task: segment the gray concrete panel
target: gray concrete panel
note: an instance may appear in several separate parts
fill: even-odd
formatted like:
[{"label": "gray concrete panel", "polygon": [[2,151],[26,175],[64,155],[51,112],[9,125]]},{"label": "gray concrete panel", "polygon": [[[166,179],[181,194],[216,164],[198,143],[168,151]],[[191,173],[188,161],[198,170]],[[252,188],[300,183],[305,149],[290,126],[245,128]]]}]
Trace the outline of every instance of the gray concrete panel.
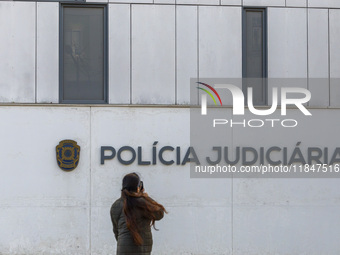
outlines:
[{"label": "gray concrete panel", "polygon": [[329,62],[328,47],[329,43],[328,38],[328,10],[322,9],[309,9],[308,12],[308,70],[309,78],[329,78]]},{"label": "gray concrete panel", "polygon": [[132,96],[132,103],[137,104],[175,104],[175,6],[171,5],[132,5]]},{"label": "gray concrete panel", "polygon": [[154,4],[175,4],[176,0],[154,0]]},{"label": "gray concrete panel", "polygon": [[0,78],[0,102],[35,103],[35,56],[36,52],[35,48],[36,26],[35,20],[36,10],[36,2],[6,2],[0,1],[0,30],[2,38],[6,38],[6,40],[1,40],[0,45]]},{"label": "gray concrete panel", "polygon": [[308,7],[312,7],[327,8],[339,8],[340,6],[340,2],[337,0],[308,0]]},{"label": "gray concrete panel", "polygon": [[[89,139],[90,135],[89,124],[89,108],[52,108],[47,109],[42,107],[1,107],[0,112],[0,117],[3,121],[1,126],[0,138],[2,142],[0,146],[0,153],[7,156],[1,158],[2,171],[3,175],[0,181],[0,226],[2,230],[0,234],[0,253],[7,254],[88,254],[89,244],[89,238],[90,170]],[[56,147],[63,139],[74,139],[81,148],[79,165],[71,172],[65,172],[58,167],[56,156]]]},{"label": "gray concrete panel", "polygon": [[[154,231],[153,233],[154,242],[153,253],[158,254],[231,254],[232,248],[232,227],[231,216],[232,214],[231,207],[217,207],[211,206],[207,207],[203,205],[196,207],[187,206],[181,207],[167,207],[169,212],[162,221],[156,223],[156,227],[160,229],[159,231]],[[169,241],[170,239],[174,241],[170,245]],[[215,193],[221,195],[224,193]],[[207,216],[209,215],[214,215],[211,217]]]},{"label": "gray concrete panel", "polygon": [[340,10],[338,10],[332,9],[334,10],[329,10],[329,38],[330,50],[329,54],[330,60],[330,78],[340,78],[340,51],[339,47],[340,39]]},{"label": "gray concrete panel", "polygon": [[307,78],[307,17],[305,8],[269,8],[268,11],[268,78]]},{"label": "gray concrete panel", "polygon": [[130,68],[131,64],[130,59],[130,5],[122,4],[109,4],[109,23],[108,27],[109,31],[109,92],[109,104],[130,104]]},{"label": "gray concrete panel", "polygon": [[[199,78],[242,78],[242,28],[241,7],[217,7],[199,6]],[[226,100],[222,100],[224,105],[232,105],[232,99],[230,95]]]},{"label": "gray concrete panel", "polygon": [[198,74],[197,69],[197,63],[198,59],[197,54],[198,41],[197,34],[197,6],[177,6],[176,11],[177,12],[176,17],[176,41],[176,62],[176,70],[177,74],[176,76],[177,80],[176,84],[177,88],[176,90],[177,94],[177,104],[190,104],[190,78],[196,78]]},{"label": "gray concrete panel", "polygon": [[242,62],[241,21],[241,8],[237,7],[200,7],[199,8],[199,74],[200,78],[242,78]]},{"label": "gray concrete panel", "polygon": [[[137,152],[137,146],[142,146],[142,160],[151,160],[153,144],[157,140],[156,148],[158,152],[163,146],[171,146],[175,147],[180,146],[182,149],[180,158],[183,159],[189,145],[190,141],[189,127],[190,123],[189,109],[143,108],[136,110],[132,110],[129,108],[117,108],[113,109],[97,108],[92,110],[91,124],[93,129],[92,137],[93,153],[92,174],[92,183],[94,187],[92,197],[94,206],[109,206],[114,198],[113,194],[119,195],[121,187],[121,180],[126,173],[136,171],[140,172],[145,181],[145,188],[158,199],[169,206],[186,206],[188,203],[197,206],[201,204],[216,206],[225,206],[230,204],[230,196],[228,195],[223,198],[214,197],[215,192],[219,193],[226,189],[230,188],[230,179],[209,180],[213,186],[208,193],[199,188],[207,183],[205,179],[191,181],[190,177],[189,164],[177,166],[175,162],[172,166],[164,166],[158,159],[156,165],[146,166],[139,166],[136,159],[131,165],[122,166],[118,161],[116,156],[113,160],[106,160],[102,166],[100,163],[100,146],[112,146],[118,151],[121,147],[126,145],[135,146],[134,148]],[[176,156],[174,151],[166,154],[168,160],[172,159]],[[174,176],[175,182],[169,182],[169,176]],[[150,123],[153,123],[153,128],[150,128]],[[156,174],[159,178],[153,178]],[[131,136],[132,132],[135,136]]]},{"label": "gray concrete panel", "polygon": [[340,79],[340,51],[339,47],[340,41],[340,10],[334,9],[329,10],[329,30],[330,36],[329,34],[330,46],[330,79],[331,77],[330,84],[330,106],[340,106],[340,100],[339,102],[340,94],[340,87],[339,83]]},{"label": "gray concrete panel", "polygon": [[89,255],[89,226],[88,222],[89,216],[89,208],[83,207],[69,207],[47,206],[35,207],[37,206],[21,206],[17,207],[0,207],[0,226],[2,230],[0,234],[0,246],[1,254],[38,254]]},{"label": "gray concrete panel", "polygon": [[176,0],[176,4],[186,4],[203,5],[220,5],[219,0]]},{"label": "gray concrete panel", "polygon": [[311,91],[312,97],[309,103],[309,106],[321,107],[325,107],[329,106],[329,88],[330,84],[329,79],[329,44],[328,37],[329,39],[328,30],[328,10],[320,9],[309,9],[308,12],[308,79],[309,77],[308,85],[308,89]]},{"label": "gray concrete panel", "polygon": [[109,0],[109,3],[153,3],[153,0]]},{"label": "gray concrete panel", "polygon": [[286,7],[307,7],[307,1],[309,0],[286,0]]},{"label": "gray concrete panel", "polygon": [[[1,190],[5,191],[0,193],[0,204],[4,206],[84,206],[88,204],[89,194],[87,187],[89,180],[89,147],[88,139],[90,134],[88,118],[89,118],[89,108],[74,109],[60,108],[51,108],[47,110],[40,107],[33,108],[15,107],[2,107],[0,110],[0,118],[7,120],[2,123],[2,131],[0,134],[0,138],[3,142],[0,146],[0,153],[4,155],[5,153],[9,156],[1,159],[2,169],[10,169],[4,177],[0,179]],[[57,164],[56,153],[56,147],[60,141],[67,139],[71,139],[76,141],[81,148],[79,165],[73,172],[66,172],[60,169]],[[14,184],[17,188],[12,188]]]},{"label": "gray concrete panel", "polygon": [[37,5],[37,103],[59,103],[59,29],[59,3],[53,3],[39,2]]},{"label": "gray concrete panel", "polygon": [[[337,237],[340,233],[339,228],[340,220],[338,216],[340,212],[340,206],[305,206],[307,207],[285,205],[287,206],[263,205],[258,206],[240,205],[234,205],[233,210],[233,215],[234,219],[233,224],[233,244],[234,250],[233,254],[238,255],[249,254],[253,255],[258,254],[308,254],[312,255],[327,254],[336,254],[340,252]],[[326,236],[328,238],[321,238]]]},{"label": "gray concrete panel", "polygon": [[242,5],[242,0],[221,0],[221,5]]},{"label": "gray concrete panel", "polygon": [[[249,179],[233,179],[233,226],[234,254],[257,254],[270,253],[297,254],[305,252],[312,254],[332,253],[338,250],[337,242],[335,236],[339,236],[339,229],[333,226],[338,224],[337,216],[339,212],[339,203],[331,196],[339,196],[340,192],[337,187],[338,179],[311,179],[305,178],[297,179],[291,176],[291,178],[277,178],[263,179],[259,178]],[[307,147],[328,147],[330,155],[338,145],[338,140],[334,139],[337,133],[338,119],[333,117],[337,114],[337,110],[315,109],[310,109],[312,116],[303,116],[299,110],[288,110],[286,118],[292,118],[298,120],[299,124],[294,128],[247,128],[238,127],[233,129],[233,144],[258,148],[263,147],[267,149],[272,146],[287,147],[289,156],[298,141],[302,142],[298,146],[305,156]],[[278,111],[269,118],[282,119]],[[272,156],[276,160],[282,158],[278,151]],[[252,118],[252,114],[246,114],[246,119]],[[316,237],[313,233],[322,233],[326,232]],[[294,245],[287,245],[287,243],[294,243]],[[320,236],[329,236],[324,239]]]},{"label": "gray concrete panel", "polygon": [[285,6],[285,0],[243,0],[243,6],[283,6],[281,7]]},{"label": "gray concrete panel", "polygon": [[93,3],[107,3],[110,1],[108,0],[86,0],[86,2]]}]

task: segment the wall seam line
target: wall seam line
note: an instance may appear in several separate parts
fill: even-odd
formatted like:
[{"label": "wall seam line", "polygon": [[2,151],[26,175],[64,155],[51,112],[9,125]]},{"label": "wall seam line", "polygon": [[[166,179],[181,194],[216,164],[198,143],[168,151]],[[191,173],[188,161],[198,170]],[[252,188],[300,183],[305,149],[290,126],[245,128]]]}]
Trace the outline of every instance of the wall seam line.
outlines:
[{"label": "wall seam line", "polygon": [[[197,38],[197,81],[201,80],[200,79],[199,66],[200,68],[199,57],[200,56],[199,53],[200,42],[199,39],[199,11],[200,7],[199,6],[195,7],[197,8]],[[196,93],[197,105],[199,105],[199,92],[197,89]]]},{"label": "wall seam line", "polygon": [[35,99],[35,103],[37,103],[37,82],[38,84],[37,77],[37,64],[38,56],[37,58],[38,53],[38,49],[37,45],[38,41],[38,23],[37,25],[38,19],[38,2],[36,2],[35,5],[35,91],[34,95]]},{"label": "wall seam line", "polygon": [[177,5],[175,5],[175,35],[175,105],[178,104],[177,91],[177,85],[178,87],[177,78]]},{"label": "wall seam line", "polygon": [[328,9],[328,84],[329,82],[328,87],[329,88],[328,95],[328,105],[330,108],[331,104],[331,58],[330,60],[331,56],[330,53],[331,49],[330,34],[330,9]]},{"label": "wall seam line", "polygon": [[[234,231],[234,214],[233,216],[234,209],[233,205],[234,205],[233,189],[233,185],[234,179],[233,174],[232,172],[231,185],[231,253],[234,254],[234,241],[233,237]],[[234,148],[234,136],[233,132],[234,130],[235,129],[231,128],[231,137],[232,135],[231,144],[232,148]],[[234,159],[234,150],[232,150],[232,153]],[[231,115],[232,117],[234,116],[232,115]]]},{"label": "wall seam line", "polygon": [[[306,20],[307,32],[307,47],[306,45],[307,49],[307,90],[309,90],[309,76],[310,78],[309,69],[309,11],[306,7],[306,16],[307,22]],[[310,101],[309,100],[307,104],[308,106],[310,105]]]},{"label": "wall seam line", "polygon": [[130,18],[129,16],[130,22],[130,104],[132,104],[132,67],[133,69],[132,64],[132,4],[129,5],[130,9],[129,12]]},{"label": "wall seam line", "polygon": [[[222,6],[233,7],[240,7],[244,6],[244,0],[240,0],[242,4],[218,4],[220,3],[214,4],[207,4],[187,3],[183,4],[175,2],[173,3],[150,3],[144,2],[146,3],[140,2],[108,2],[109,5],[121,4],[122,5],[131,5],[129,4],[136,5],[169,5],[190,6],[213,6],[218,7],[222,5]],[[285,4],[283,5],[270,5],[272,4],[264,5],[260,5],[256,7],[263,8],[267,7],[274,8],[285,8],[283,7],[290,8],[295,8],[293,9],[299,8],[320,9],[333,9],[337,10],[340,9],[340,6],[336,7],[326,6],[310,6],[308,2],[306,2],[306,6],[301,6],[297,5],[295,6],[291,5],[287,6]],[[253,6],[251,5],[245,5],[248,6]]]},{"label": "wall seam line", "polygon": [[92,149],[91,151],[92,145],[92,107],[90,107],[90,127],[89,125],[90,131],[90,148],[89,146],[90,154],[90,177],[90,184],[89,186],[90,190],[89,207],[90,205],[89,212],[89,251],[91,255],[92,253]]}]

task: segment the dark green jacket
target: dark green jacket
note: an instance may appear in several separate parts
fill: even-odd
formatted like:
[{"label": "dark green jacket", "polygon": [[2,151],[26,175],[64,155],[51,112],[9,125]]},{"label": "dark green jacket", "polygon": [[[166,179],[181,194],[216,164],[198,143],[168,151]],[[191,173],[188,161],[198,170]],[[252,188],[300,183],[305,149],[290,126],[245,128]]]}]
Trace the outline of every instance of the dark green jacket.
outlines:
[{"label": "dark green jacket", "polygon": [[[152,240],[151,225],[150,227],[151,220],[143,217],[139,211],[136,211],[136,217],[138,226],[140,230],[140,234],[143,239],[143,243],[141,246],[137,246],[134,242],[131,234],[127,227],[123,210],[123,200],[124,199],[120,198],[115,201],[110,210],[111,219],[113,226],[113,230],[115,237],[117,241],[117,255],[150,255],[152,250],[153,238]],[[163,211],[159,211],[156,215],[158,221],[163,218]],[[143,198],[137,198],[142,199],[147,203],[147,201]]]}]

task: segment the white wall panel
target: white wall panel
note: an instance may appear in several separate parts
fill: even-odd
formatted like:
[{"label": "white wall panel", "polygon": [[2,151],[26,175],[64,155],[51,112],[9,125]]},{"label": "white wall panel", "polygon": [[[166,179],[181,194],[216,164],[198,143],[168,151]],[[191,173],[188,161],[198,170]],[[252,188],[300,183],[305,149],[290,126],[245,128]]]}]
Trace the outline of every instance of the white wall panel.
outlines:
[{"label": "white wall panel", "polygon": [[91,207],[91,230],[92,228],[91,235],[91,255],[95,255],[108,254],[112,255],[116,254],[117,243],[113,232],[113,228],[110,216],[110,211],[111,205],[109,206],[103,206],[99,207],[95,206]]},{"label": "white wall panel", "polygon": [[58,103],[59,93],[59,21],[59,3],[37,3],[37,103]]},{"label": "white wall panel", "polygon": [[154,0],[154,4],[175,4],[176,0]]},{"label": "white wall panel", "polygon": [[[311,116],[306,116],[298,109],[287,109],[287,115],[281,117],[281,110],[279,109],[269,116],[270,118],[277,119],[294,119],[298,121],[298,126],[293,128],[284,128],[279,123],[273,128],[268,125],[262,128],[252,128],[248,127],[242,128],[235,128],[233,131],[233,138],[234,144],[238,144],[241,146],[254,146],[257,148],[261,146],[268,148],[275,145],[284,147],[291,148],[287,155],[291,153],[297,142],[301,141],[300,149],[305,151],[304,156],[307,152],[307,147],[325,147],[325,143],[329,148],[329,153],[331,153],[339,144],[338,140],[334,139],[337,133],[335,128],[338,124],[338,119],[334,119],[335,111],[329,110],[313,109],[309,109]],[[244,118],[251,119],[255,116],[247,110],[245,116],[235,116],[232,118],[236,120]],[[262,119],[269,117],[265,115]]]},{"label": "white wall panel", "polygon": [[199,76],[202,78],[242,78],[242,47],[241,36],[242,31],[241,26],[241,8],[237,7],[217,7],[199,6]]},{"label": "white wall panel", "polygon": [[340,221],[338,215],[340,212],[340,206],[331,207],[309,206],[304,207],[298,206],[274,206],[270,205],[252,206],[242,205],[238,206],[234,205],[233,215],[234,221],[233,227],[234,231],[233,239],[234,255],[253,254],[308,254],[312,255],[327,254],[338,254],[340,250],[338,243],[337,237],[340,233],[339,227]]},{"label": "white wall panel", "polygon": [[[340,10],[329,10],[329,30],[330,36],[329,34],[330,40],[330,78],[340,78],[340,50],[339,46],[340,42]],[[333,89],[335,88],[330,88]],[[336,91],[331,91],[334,92]]]},{"label": "white wall panel", "polygon": [[269,8],[268,11],[268,78],[307,78],[307,23],[306,8]]},{"label": "white wall panel", "polygon": [[[280,78],[275,80],[271,79],[268,83],[268,102],[270,106],[272,102],[272,88],[275,87],[279,88],[284,87],[302,87],[307,89],[307,15],[306,8],[268,8],[268,78]],[[298,79],[290,79],[292,78],[300,78]],[[280,104],[280,99],[278,103]]]},{"label": "white wall panel", "polygon": [[0,102],[11,102],[30,103],[35,102],[35,38],[36,34],[35,27],[36,3],[32,2],[8,2],[0,1],[0,31],[2,39],[0,42],[0,98]]},{"label": "white wall panel", "polygon": [[[242,20],[240,7],[217,7],[199,6],[199,78],[242,78],[242,31],[241,24]],[[226,100],[222,100],[224,105],[232,105],[232,99],[230,95]]]},{"label": "white wall panel", "polygon": [[221,5],[242,5],[242,0],[221,0]]},{"label": "white wall panel", "polygon": [[220,5],[219,0],[176,0],[176,4],[190,4],[201,5],[199,4],[206,5]]},{"label": "white wall panel", "polygon": [[18,207],[0,207],[0,227],[2,231],[0,233],[0,248],[1,254],[35,254],[82,255],[89,254],[89,227],[88,223],[89,213],[89,209],[84,207],[58,207],[54,206],[48,207],[43,206],[39,207],[20,206]]},{"label": "white wall panel", "polygon": [[[90,149],[89,108],[71,108],[15,107],[0,107],[0,119],[5,120],[1,124],[0,138],[2,142],[0,146],[0,154],[7,157],[1,157],[0,204],[0,253],[12,254],[87,254],[89,247],[89,208],[90,191],[89,187],[90,179]],[[74,139],[81,147],[79,166],[72,172],[65,172],[58,167],[56,157],[56,147],[63,139]]]},{"label": "white wall panel", "polygon": [[246,6],[285,6],[285,0],[243,0],[243,5]]},{"label": "white wall panel", "polygon": [[177,104],[190,104],[190,78],[196,78],[198,74],[197,69],[197,63],[198,59],[197,54],[198,41],[197,34],[197,6],[177,6],[176,11],[177,11],[176,18],[177,18],[176,25],[177,26],[176,33],[176,38],[177,42],[176,49],[177,49],[176,56],[177,63],[176,67],[177,75]]},{"label": "white wall panel", "polygon": [[339,190],[337,187],[338,179],[332,178],[255,178],[245,178],[243,179],[239,178],[234,180],[233,185],[234,203],[239,205],[260,206],[265,204],[269,204],[275,206],[314,206],[312,205],[321,206],[337,206],[337,203],[329,194],[339,195]]},{"label": "white wall panel", "polygon": [[329,74],[329,70],[328,45],[328,10],[322,9],[309,9],[308,12],[308,64],[309,78],[328,78]]},{"label": "white wall panel", "polygon": [[[0,185],[2,192],[0,192],[0,205],[5,206],[84,206],[88,204],[89,196],[89,190],[87,187],[89,183],[89,137],[90,133],[89,126],[89,108],[49,108],[49,109],[38,107],[27,108],[23,107],[2,107],[0,110],[0,119],[4,120],[1,125],[0,140],[3,141],[0,145],[0,154],[8,156],[1,158],[2,170],[8,169],[5,176],[0,179]],[[76,141],[81,148],[79,165],[73,172],[65,172],[58,167],[56,157],[56,147],[60,141],[65,139],[71,139]]]},{"label": "white wall panel", "polygon": [[307,7],[307,1],[309,0],[286,0],[286,6],[289,7]]},{"label": "white wall panel", "polygon": [[90,2],[99,3],[108,3],[108,0],[86,0],[86,2],[92,3]]},{"label": "white wall panel", "polygon": [[171,5],[133,5],[132,8],[132,103],[141,104],[175,104],[175,6]]},{"label": "white wall panel", "polygon": [[[91,124],[93,129],[92,138],[93,154],[92,173],[93,195],[93,205],[100,206],[109,206],[114,198],[113,194],[119,195],[121,187],[121,180],[126,173],[135,171],[139,171],[144,179],[145,188],[158,199],[170,206],[184,206],[189,203],[196,206],[202,204],[214,206],[221,205],[229,205],[231,196],[227,195],[222,198],[214,198],[214,194],[230,189],[230,179],[208,180],[203,179],[191,181],[190,177],[189,164],[182,166],[178,166],[174,164],[171,166],[165,166],[158,161],[156,165],[143,167],[137,165],[137,160],[132,164],[124,167],[118,162],[117,157],[111,160],[106,160],[104,165],[100,165],[100,146],[112,146],[117,150],[123,146],[127,145],[134,146],[136,151],[138,146],[143,146],[143,160],[151,160],[153,142],[158,141],[156,147],[158,152],[164,146],[168,145],[174,147],[179,146],[182,148],[181,157],[182,160],[189,146],[190,140],[189,127],[190,123],[189,109],[177,108],[178,109],[156,108],[142,108],[132,110],[129,108],[117,108],[113,109],[97,108],[92,110]],[[212,185],[211,191],[202,190],[198,187],[209,181]],[[168,152],[168,159],[174,159],[175,152]],[[176,182],[169,182],[170,176],[177,180]],[[159,178],[153,178],[156,174]]]},{"label": "white wall panel", "polygon": [[[233,180],[233,226],[234,254],[298,254],[303,253],[314,254],[331,253],[338,250],[334,236],[339,236],[339,229],[333,226],[337,222],[336,215],[340,212],[339,203],[333,197],[340,196],[340,191],[337,187],[338,179],[318,179],[308,178],[298,179],[290,175],[291,178],[262,178],[256,179],[246,178]],[[292,118],[298,120],[298,127],[292,128],[239,128],[233,128],[233,145],[248,146],[256,148],[276,146],[288,148],[288,156],[289,158],[297,142],[302,142],[299,146],[303,154],[306,155],[307,147],[328,147],[330,156],[339,144],[337,139],[333,138],[337,136],[337,125],[336,111],[315,109],[310,109],[312,116],[305,116],[298,110],[288,110],[286,118]],[[328,238],[319,238],[313,235],[302,233],[315,233],[326,233],[319,235]],[[282,119],[278,111],[269,118]],[[251,119],[253,115],[246,113],[245,119]],[[275,159],[281,159],[283,155],[278,152]],[[294,242],[295,245],[285,245]]]},{"label": "white wall panel", "polygon": [[[193,207],[168,207],[169,214],[165,215],[164,220],[156,223],[156,227],[160,229],[159,231],[154,231],[153,234],[154,243],[153,252],[155,254],[205,254],[231,254],[232,246],[232,238],[231,207]],[[174,240],[171,242],[168,240]]]},{"label": "white wall panel", "polygon": [[308,7],[313,7],[330,8],[339,8],[340,6],[340,2],[337,0],[308,0]]},{"label": "white wall panel", "polygon": [[308,89],[311,91],[312,97],[309,103],[310,106],[319,106],[321,107],[329,105],[329,60],[328,23],[328,10],[322,9],[309,9],[308,12],[308,79],[309,77]]},{"label": "white wall panel", "polygon": [[[339,141],[333,138],[337,136],[337,127],[338,119],[334,117],[337,113],[333,110],[317,109],[308,109],[313,116],[305,116],[298,110],[289,109],[285,117],[281,116],[279,110],[269,117],[272,119],[294,119],[298,121],[298,126],[293,128],[283,128],[279,123],[273,128],[269,126],[261,128],[238,127],[233,129],[233,144],[240,146],[249,146],[258,149],[262,147],[267,149],[273,146],[287,147],[287,158],[290,158],[297,143],[301,142],[298,146],[307,162],[307,147],[318,147],[323,149],[328,146],[328,161],[332,156],[335,148],[339,147]],[[292,175],[286,176],[292,178],[280,178],[277,174],[277,178],[259,179],[251,179],[247,178],[234,180],[233,185],[234,203],[245,205],[257,205],[270,204],[280,206],[288,205],[301,206],[308,206],[312,205],[325,206],[334,206],[339,204],[328,194],[340,196],[340,191],[335,184],[339,182],[339,179],[297,178]],[[283,160],[283,151],[273,153],[273,160]],[[248,112],[243,118],[251,119],[253,115]]]},{"label": "white wall panel", "polygon": [[335,10],[329,10],[329,22],[330,42],[330,79],[331,77],[330,84],[330,106],[340,106],[340,78],[340,51],[339,47],[340,41],[340,10],[333,9]]},{"label": "white wall panel", "polygon": [[153,0],[109,0],[110,3],[153,3]]},{"label": "white wall panel", "polygon": [[109,104],[130,104],[130,31],[130,5],[122,4],[109,4],[109,23],[108,27],[109,31]]}]

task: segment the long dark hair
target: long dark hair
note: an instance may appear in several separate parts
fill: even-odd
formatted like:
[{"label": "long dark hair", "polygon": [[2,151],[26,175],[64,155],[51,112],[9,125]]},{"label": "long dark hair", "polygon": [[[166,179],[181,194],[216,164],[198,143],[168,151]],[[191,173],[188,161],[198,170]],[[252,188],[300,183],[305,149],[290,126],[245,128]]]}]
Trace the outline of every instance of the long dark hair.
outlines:
[{"label": "long dark hair", "polygon": [[135,209],[139,209],[143,217],[147,218],[151,220],[151,227],[152,225],[156,231],[155,222],[156,218],[155,213],[161,211],[167,213],[164,207],[149,197],[149,196],[142,192],[137,193],[137,188],[140,187],[141,189],[141,181],[139,176],[135,173],[131,173],[124,176],[122,183],[122,196],[124,203],[123,208],[125,216],[127,227],[129,229],[134,241],[136,245],[143,245],[143,240],[140,234],[135,213]]}]

